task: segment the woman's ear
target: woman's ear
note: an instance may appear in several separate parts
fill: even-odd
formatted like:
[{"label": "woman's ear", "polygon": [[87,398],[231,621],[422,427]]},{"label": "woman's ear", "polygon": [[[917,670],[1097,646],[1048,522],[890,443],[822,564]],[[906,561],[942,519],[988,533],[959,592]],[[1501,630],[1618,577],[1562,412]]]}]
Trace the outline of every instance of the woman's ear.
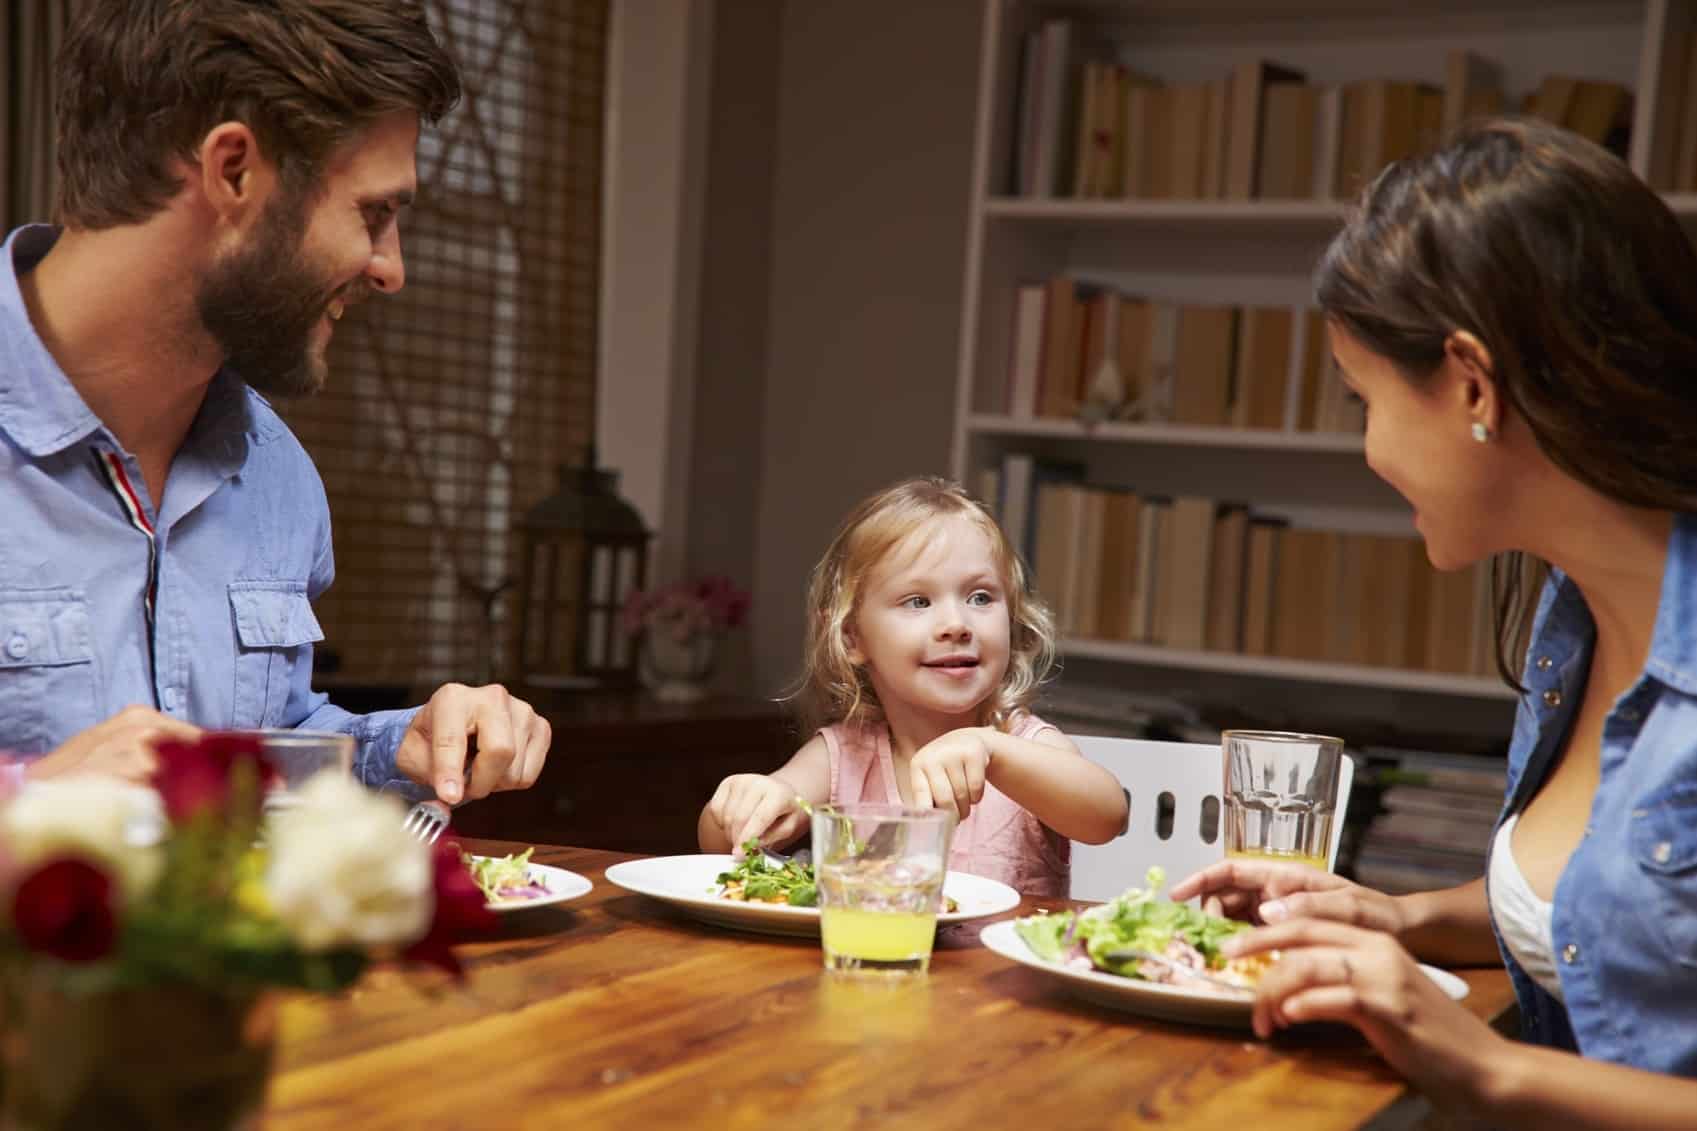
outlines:
[{"label": "woman's ear", "polygon": [[1501,402],[1495,380],[1493,360],[1489,351],[1477,336],[1467,331],[1454,331],[1445,341],[1445,367],[1452,379],[1475,436],[1489,439],[1500,431],[1502,412]]}]

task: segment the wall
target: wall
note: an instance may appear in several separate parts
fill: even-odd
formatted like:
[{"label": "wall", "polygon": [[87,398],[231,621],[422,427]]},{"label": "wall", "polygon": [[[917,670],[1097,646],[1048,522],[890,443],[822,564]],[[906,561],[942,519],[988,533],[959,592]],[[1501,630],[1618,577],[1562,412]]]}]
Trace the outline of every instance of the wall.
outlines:
[{"label": "wall", "polygon": [[[765,384],[756,523],[753,644],[755,686],[770,694],[794,674],[801,647],[806,576],[843,513],[861,496],[899,475],[947,472],[964,252],[981,13],[977,0],[790,1],[781,20]],[[721,502],[696,497],[696,513]],[[736,108],[714,105],[715,122]]]}]

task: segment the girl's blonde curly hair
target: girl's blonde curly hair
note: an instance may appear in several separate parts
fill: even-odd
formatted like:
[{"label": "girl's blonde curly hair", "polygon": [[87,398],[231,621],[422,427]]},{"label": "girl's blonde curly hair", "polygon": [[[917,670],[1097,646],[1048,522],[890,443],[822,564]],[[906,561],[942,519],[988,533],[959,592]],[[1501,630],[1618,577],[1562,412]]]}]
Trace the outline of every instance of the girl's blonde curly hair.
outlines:
[{"label": "girl's blonde curly hair", "polygon": [[863,500],[847,516],[811,575],[803,674],[791,697],[796,701],[806,735],[828,724],[882,722],[883,709],[865,672],[849,659],[846,634],[872,569],[913,536],[939,520],[960,516],[977,525],[987,536],[1006,591],[1010,623],[1010,656],[1002,684],[981,708],[980,724],[1005,728],[1012,714],[1029,706],[1055,661],[1055,635],[1052,614],[1030,588],[1026,567],[987,506],[952,481],[937,477],[915,477],[897,483]]}]

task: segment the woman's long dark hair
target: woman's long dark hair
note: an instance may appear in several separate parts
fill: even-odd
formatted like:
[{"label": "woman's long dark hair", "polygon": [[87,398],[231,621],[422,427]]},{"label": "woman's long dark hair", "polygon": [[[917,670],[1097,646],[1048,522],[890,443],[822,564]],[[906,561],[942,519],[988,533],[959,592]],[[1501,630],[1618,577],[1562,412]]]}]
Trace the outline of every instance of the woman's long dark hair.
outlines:
[{"label": "woman's long dark hair", "polygon": [[[1468,330],[1489,350],[1496,390],[1558,468],[1610,498],[1629,505],[1675,511],[1697,510],[1697,253],[1664,201],[1612,154],[1568,131],[1531,119],[1493,118],[1466,124],[1438,151],[1391,165],[1364,191],[1351,217],[1325,253],[1316,274],[1316,299],[1328,318],[1418,383],[1439,369],[1450,334]],[[1518,669],[1541,565],[1515,551],[1492,560],[1498,670],[1519,689]]]}]

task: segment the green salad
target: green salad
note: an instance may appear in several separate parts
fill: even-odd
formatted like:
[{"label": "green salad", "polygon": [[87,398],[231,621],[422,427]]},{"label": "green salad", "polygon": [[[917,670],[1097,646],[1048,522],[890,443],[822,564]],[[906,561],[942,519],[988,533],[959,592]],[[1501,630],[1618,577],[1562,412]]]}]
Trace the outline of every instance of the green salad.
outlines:
[{"label": "green salad", "polygon": [[1228,967],[1218,947],[1226,938],[1246,929],[1247,924],[1207,914],[1197,908],[1158,897],[1166,877],[1160,867],[1149,868],[1144,888],[1130,888],[1116,898],[1078,912],[1045,913],[1016,920],[1015,930],[1034,954],[1046,960],[1082,968],[1087,966],[1121,975],[1160,981],[1167,980],[1160,967],[1135,960],[1114,960],[1107,955],[1135,948],[1167,957],[1194,968],[1217,971]]},{"label": "green salad", "polygon": [[810,864],[798,864],[793,859],[780,865],[767,859],[758,841],[752,839],[743,844],[744,858],[730,869],[719,874],[717,880],[725,897],[742,901],[781,904],[800,907],[817,906],[818,897],[813,868]]},{"label": "green salad", "polygon": [[529,868],[529,861],[534,850],[534,846],[518,854],[510,854],[502,858],[478,857],[462,852],[462,860],[489,902],[500,903],[538,898],[550,894],[547,886],[539,880],[532,878]]}]

